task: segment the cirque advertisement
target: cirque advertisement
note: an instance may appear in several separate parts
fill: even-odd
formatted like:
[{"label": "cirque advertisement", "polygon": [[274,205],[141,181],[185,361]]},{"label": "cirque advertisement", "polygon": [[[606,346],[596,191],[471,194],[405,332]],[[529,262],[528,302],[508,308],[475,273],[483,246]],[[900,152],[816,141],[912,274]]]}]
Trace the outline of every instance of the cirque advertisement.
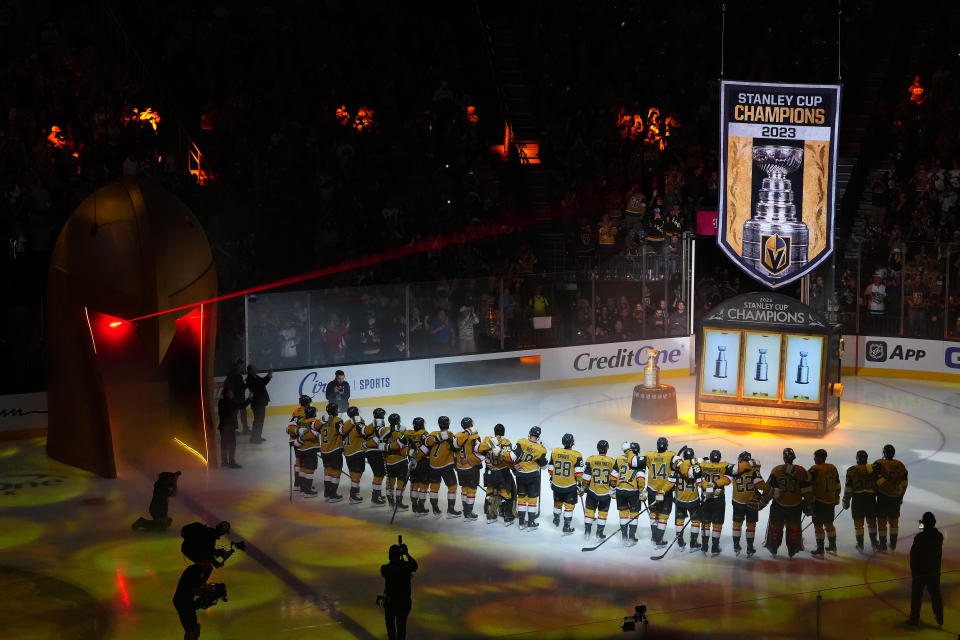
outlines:
[{"label": "cirque advertisement", "polygon": [[750,276],[772,288],[781,287],[807,274],[832,253],[840,96],[840,85],[781,84],[723,81],[721,90],[720,193],[717,240],[724,252]]}]

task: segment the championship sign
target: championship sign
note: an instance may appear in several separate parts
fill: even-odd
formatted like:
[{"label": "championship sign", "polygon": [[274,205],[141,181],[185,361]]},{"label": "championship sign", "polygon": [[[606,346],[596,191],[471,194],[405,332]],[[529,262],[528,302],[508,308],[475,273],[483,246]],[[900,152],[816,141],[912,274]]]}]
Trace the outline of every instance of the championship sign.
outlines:
[{"label": "championship sign", "polygon": [[777,84],[723,81],[721,87],[720,199],[717,232],[718,243],[725,253],[753,278],[773,288],[781,287],[807,274],[832,253],[840,96],[840,85]]}]

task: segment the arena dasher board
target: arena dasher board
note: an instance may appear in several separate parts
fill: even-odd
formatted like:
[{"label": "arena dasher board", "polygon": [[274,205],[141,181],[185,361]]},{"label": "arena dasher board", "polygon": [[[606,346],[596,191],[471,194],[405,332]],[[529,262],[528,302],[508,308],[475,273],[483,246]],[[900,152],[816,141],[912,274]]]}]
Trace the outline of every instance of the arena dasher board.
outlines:
[{"label": "arena dasher board", "polygon": [[821,263],[833,250],[833,234],[840,95],[840,85],[774,84],[731,81],[723,81],[721,86],[720,197],[717,240],[724,252],[752,277],[772,288],[778,288],[803,276]]}]

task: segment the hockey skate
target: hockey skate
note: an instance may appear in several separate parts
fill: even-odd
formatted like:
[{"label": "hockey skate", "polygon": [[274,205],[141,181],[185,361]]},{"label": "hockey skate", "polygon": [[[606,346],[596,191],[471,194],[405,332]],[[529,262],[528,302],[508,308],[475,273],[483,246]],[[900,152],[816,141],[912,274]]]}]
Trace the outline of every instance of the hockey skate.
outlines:
[{"label": "hockey skate", "polygon": [[472,508],[468,511],[465,507],[463,515],[465,521],[470,521],[470,522],[478,520],[478,515],[473,513]]},{"label": "hockey skate", "polygon": [[721,549],[719,545],[719,540],[715,539],[714,538],[711,551],[711,555],[715,557],[721,553]]},{"label": "hockey skate", "polygon": [[561,532],[563,536],[567,536],[571,535],[575,533],[575,529],[565,523]]},{"label": "hockey skate", "polygon": [[810,552],[812,556],[816,557],[821,559],[825,557],[825,552],[824,543],[821,539],[816,541],[817,546],[816,549]]},{"label": "hockey skate", "polygon": [[735,554],[738,556],[741,554],[742,550],[741,544],[740,544],[739,540],[735,539],[733,549]]},{"label": "hockey skate", "polygon": [[371,498],[371,507],[381,507],[385,505],[387,501],[383,497],[379,492],[375,492]]},{"label": "hockey skate", "polygon": [[451,505],[449,505],[446,514],[447,519],[452,519],[461,517],[461,511],[457,510]]},{"label": "hockey skate", "polygon": [[554,514],[553,517],[553,524],[556,528],[560,526],[560,514]]},{"label": "hockey skate", "polygon": [[606,539],[607,536],[605,535],[604,530],[604,526],[600,524],[597,528],[596,537],[598,538],[596,539],[601,541]]},{"label": "hockey skate", "polygon": [[438,505],[436,504],[432,504],[432,511],[435,518],[439,518],[443,515],[442,511]]},{"label": "hockey skate", "polygon": [[318,492],[312,487],[312,482],[308,481],[304,481],[300,486],[302,494],[306,498],[313,498],[318,496]]},{"label": "hockey skate", "polygon": [[535,518],[530,518],[528,521],[526,530],[531,531],[536,529],[539,527],[539,523],[537,522]]},{"label": "hockey skate", "polygon": [[752,557],[756,552],[756,548],[753,546],[752,541],[748,540],[747,549],[747,557]]},{"label": "hockey skate", "polygon": [[686,544],[681,534],[677,538],[676,543],[679,549],[679,550],[683,551],[685,548]]},{"label": "hockey skate", "polygon": [[349,496],[349,504],[359,504],[363,502],[363,498],[359,494],[359,489],[351,489]]},{"label": "hockey skate", "polygon": [[504,518],[503,523],[504,526],[507,527],[512,526],[514,522],[514,518]]}]

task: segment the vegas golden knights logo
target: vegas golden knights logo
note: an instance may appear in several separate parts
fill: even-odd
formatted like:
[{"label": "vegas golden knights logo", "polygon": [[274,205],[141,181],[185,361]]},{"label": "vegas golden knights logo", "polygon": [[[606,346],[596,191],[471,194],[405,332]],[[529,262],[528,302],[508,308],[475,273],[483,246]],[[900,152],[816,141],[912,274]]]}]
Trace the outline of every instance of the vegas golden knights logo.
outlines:
[{"label": "vegas golden knights logo", "polygon": [[781,273],[789,267],[791,262],[790,257],[791,240],[789,236],[785,237],[778,234],[771,235],[761,235],[761,263],[766,270],[773,274]]}]

